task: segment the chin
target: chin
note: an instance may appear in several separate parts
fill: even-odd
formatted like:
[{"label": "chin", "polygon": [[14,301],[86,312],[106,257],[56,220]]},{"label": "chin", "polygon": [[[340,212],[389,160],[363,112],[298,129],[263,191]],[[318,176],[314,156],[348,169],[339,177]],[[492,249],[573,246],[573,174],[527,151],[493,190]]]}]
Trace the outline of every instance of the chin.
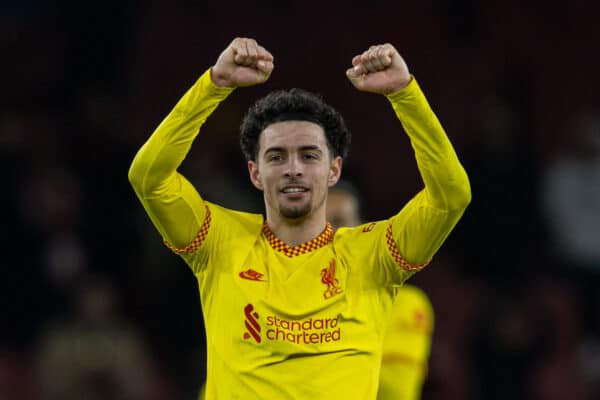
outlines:
[{"label": "chin", "polygon": [[280,209],[280,215],[288,219],[299,219],[307,216],[310,212],[310,208],[308,207],[304,207],[300,208],[284,208]]}]

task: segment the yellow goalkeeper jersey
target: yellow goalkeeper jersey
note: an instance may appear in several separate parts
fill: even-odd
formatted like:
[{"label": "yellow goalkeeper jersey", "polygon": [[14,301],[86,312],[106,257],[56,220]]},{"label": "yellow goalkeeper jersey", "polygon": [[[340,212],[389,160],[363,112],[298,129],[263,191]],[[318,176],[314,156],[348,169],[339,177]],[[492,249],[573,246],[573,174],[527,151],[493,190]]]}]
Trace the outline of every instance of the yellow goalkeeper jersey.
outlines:
[{"label": "yellow goalkeeper jersey", "polygon": [[388,97],[411,140],[425,187],[396,215],[389,219],[352,228],[341,228],[334,235],[328,224],[317,238],[301,245],[290,247],[276,237],[261,216],[227,209],[203,200],[194,187],[177,170],[206,118],[233,90],[214,86],[207,71],[182,98],[136,155],[129,172],[129,178],[142,204],[167,245],[184,259],[197,277],[207,337],[207,365],[206,399],[361,399],[376,399],[383,338],[396,290],[410,275],[426,265],[461,216],[470,199],[468,179],[449,141],[414,79],[405,89]]}]

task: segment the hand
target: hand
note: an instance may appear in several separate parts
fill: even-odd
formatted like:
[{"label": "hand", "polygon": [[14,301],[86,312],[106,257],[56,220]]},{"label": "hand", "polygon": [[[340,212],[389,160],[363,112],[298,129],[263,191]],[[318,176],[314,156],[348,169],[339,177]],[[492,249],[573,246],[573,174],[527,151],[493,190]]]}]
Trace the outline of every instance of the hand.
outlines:
[{"label": "hand", "polygon": [[410,83],[411,77],[408,68],[404,60],[393,46],[389,43],[384,45],[371,46],[368,50],[361,54],[354,57],[352,61],[353,67],[347,70],[346,74],[350,81],[358,90],[386,95],[400,90]]},{"label": "hand", "polygon": [[211,79],[215,85],[223,87],[244,87],[264,83],[269,77],[274,67],[273,56],[263,47],[259,45],[254,39],[244,38],[235,38],[231,43],[220,55],[216,63],[211,70]]}]

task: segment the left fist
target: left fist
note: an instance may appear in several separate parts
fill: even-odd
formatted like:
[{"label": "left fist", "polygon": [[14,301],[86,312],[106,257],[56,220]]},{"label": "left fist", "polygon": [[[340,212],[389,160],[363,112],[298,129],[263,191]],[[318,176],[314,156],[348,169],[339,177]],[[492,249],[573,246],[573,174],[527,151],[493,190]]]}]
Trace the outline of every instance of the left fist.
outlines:
[{"label": "left fist", "polygon": [[391,44],[387,43],[382,45],[371,46],[368,50],[359,55],[355,56],[352,60],[353,67],[347,70],[346,74],[350,81],[358,90],[386,95],[401,90],[410,82],[411,78],[407,65],[396,49]]}]

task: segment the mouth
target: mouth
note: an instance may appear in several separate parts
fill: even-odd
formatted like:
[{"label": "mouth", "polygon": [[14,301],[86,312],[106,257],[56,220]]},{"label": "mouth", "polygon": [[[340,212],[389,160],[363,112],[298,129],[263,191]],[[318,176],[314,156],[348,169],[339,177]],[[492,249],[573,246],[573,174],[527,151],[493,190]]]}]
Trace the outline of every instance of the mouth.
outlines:
[{"label": "mouth", "polygon": [[286,186],[281,189],[280,192],[288,198],[295,199],[293,198],[298,198],[302,197],[305,193],[309,192],[309,189],[307,187],[299,186],[295,185],[293,186],[289,185],[291,186]]},{"label": "mouth", "polygon": [[285,187],[280,191],[283,193],[287,194],[291,194],[307,192],[309,190],[308,189],[304,187],[295,186],[291,186],[289,187]]}]

